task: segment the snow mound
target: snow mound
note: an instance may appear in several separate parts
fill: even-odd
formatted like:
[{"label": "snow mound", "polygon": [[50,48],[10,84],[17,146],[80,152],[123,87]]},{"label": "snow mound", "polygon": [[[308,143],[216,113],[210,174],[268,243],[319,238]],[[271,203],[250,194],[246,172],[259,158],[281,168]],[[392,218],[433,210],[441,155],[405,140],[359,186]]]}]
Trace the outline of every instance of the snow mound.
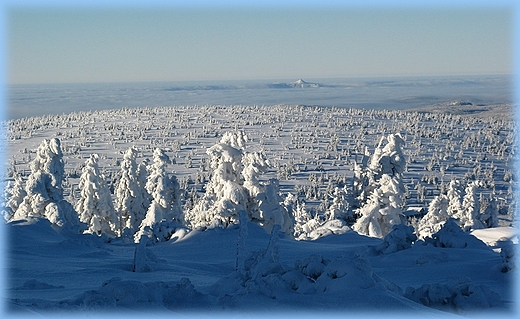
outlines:
[{"label": "snow mound", "polygon": [[393,230],[385,236],[383,241],[380,245],[373,247],[376,253],[385,254],[395,253],[395,252],[411,248],[413,243],[417,240],[417,236],[414,234],[414,230],[412,226],[408,226],[401,224],[393,226]]},{"label": "snow mound", "polygon": [[[343,256],[331,260],[323,256],[316,254],[311,255],[301,260],[296,261],[294,267],[284,267],[276,261],[267,257],[265,252],[260,251],[252,255],[246,264],[246,273],[235,272],[215,283],[210,290],[213,295],[217,296],[221,303],[225,301],[225,306],[235,306],[244,300],[249,295],[262,297],[270,299],[288,299],[295,300],[317,294],[340,295],[354,291],[360,292],[368,289],[378,292],[376,294],[402,296],[402,290],[396,285],[383,279],[373,272],[369,260],[359,254],[354,254],[348,257]],[[349,306],[344,304],[338,304],[334,307],[344,307]]]},{"label": "snow mound", "polygon": [[315,240],[319,238],[331,235],[338,235],[343,234],[351,230],[349,226],[347,226],[343,220],[334,219],[332,220],[326,221],[323,225],[319,226],[308,234],[306,239]]},{"label": "snow mound", "polygon": [[513,227],[495,227],[493,228],[489,228],[473,230],[471,234],[487,244],[488,246],[492,247],[496,247],[505,238],[512,241],[514,244],[518,244],[518,235],[517,230]]},{"label": "snow mound", "polygon": [[118,307],[133,309],[153,308],[158,309],[163,307],[167,309],[186,309],[204,307],[208,302],[205,296],[196,290],[188,278],[183,278],[178,282],[150,282],[146,283],[130,280],[123,280],[119,277],[115,277],[103,283],[99,289],[85,292],[75,300],[68,302],[71,307],[76,306],[81,309],[108,309]]},{"label": "snow mound", "polygon": [[426,238],[425,241],[426,244],[431,244],[436,247],[451,248],[487,248],[487,245],[477,238],[465,232],[459,227],[454,219],[448,219],[441,229],[431,237]]},{"label": "snow mound", "polygon": [[470,279],[462,278],[463,279],[453,280],[446,283],[425,284],[418,288],[408,287],[404,295],[405,297],[429,307],[432,307],[440,310],[460,312],[466,310],[482,309],[502,306],[502,302],[499,295],[491,290],[488,286],[473,284]]}]

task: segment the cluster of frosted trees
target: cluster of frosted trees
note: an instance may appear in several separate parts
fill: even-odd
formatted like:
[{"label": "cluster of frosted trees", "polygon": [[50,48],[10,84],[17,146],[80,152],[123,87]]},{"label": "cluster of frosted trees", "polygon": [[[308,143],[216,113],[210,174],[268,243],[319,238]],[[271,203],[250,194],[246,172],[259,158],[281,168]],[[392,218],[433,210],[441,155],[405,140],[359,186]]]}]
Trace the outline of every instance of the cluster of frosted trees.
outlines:
[{"label": "cluster of frosted trees", "polygon": [[35,217],[44,217],[56,225],[81,230],[86,233],[116,237],[120,236],[129,237],[134,236],[138,241],[143,234],[155,241],[166,240],[182,221],[181,212],[178,197],[178,185],[174,177],[169,177],[165,169],[170,160],[160,148],[154,151],[152,165],[137,165],[136,160],[137,152],[136,148],[130,148],[124,155],[121,165],[121,176],[114,190],[115,203],[98,165],[99,156],[93,153],[86,162],[79,181],[81,196],[74,206],[64,200],[62,182],[65,175],[60,140],[56,138],[50,140],[44,140],[37,150],[37,156],[31,163],[31,172],[24,188],[18,176],[9,191],[9,196],[5,206],[6,220],[17,220]]},{"label": "cluster of frosted trees", "polygon": [[[151,163],[137,163],[138,150],[132,147],[127,150],[120,164],[120,177],[111,192],[99,167],[99,156],[93,153],[82,168],[79,185],[81,195],[74,206],[64,199],[62,183],[65,173],[60,141],[56,138],[42,141],[30,166],[31,172],[25,184],[18,175],[7,189],[4,211],[8,221],[39,217],[45,218],[57,225],[100,236],[129,238],[138,243],[143,236],[154,242],[167,240],[179,229],[205,229],[219,227],[225,228],[240,222],[241,215],[270,231],[276,225],[284,232],[297,239],[315,239],[328,234],[339,234],[352,229],[363,235],[382,238],[389,234],[395,226],[409,223],[402,213],[406,203],[403,176],[407,162],[402,150],[405,142],[400,134],[392,134],[382,137],[373,154],[366,152],[362,164],[354,164],[354,178],[350,195],[346,187],[336,187],[332,193],[331,203],[322,214],[309,212],[298,195],[289,193],[282,197],[276,178],[263,183],[260,176],[270,169],[270,162],[262,152],[250,152],[246,150],[247,137],[242,131],[226,132],[218,142],[207,150],[212,174],[205,186],[205,192],[190,205],[183,206],[179,184],[176,177],[167,173],[167,167],[172,161],[160,147],[154,150]],[[479,200],[474,193],[479,182],[468,183],[463,193],[459,182],[451,181],[446,193],[442,193],[431,201],[427,214],[414,225],[419,238],[431,237],[450,218],[456,219],[463,230],[497,226],[497,210],[492,201],[485,209],[478,207]]]},{"label": "cluster of frosted trees", "polygon": [[114,187],[113,197],[99,168],[99,156],[93,153],[83,167],[79,183],[80,197],[74,206],[64,200],[62,182],[65,175],[63,158],[59,139],[44,140],[37,150],[37,155],[31,164],[31,172],[24,188],[22,179],[18,175],[8,190],[4,212],[8,221],[25,219],[33,217],[45,217],[58,226],[76,227],[87,233],[116,237],[133,238],[137,242],[144,236],[153,241],[165,241],[179,228],[201,229],[223,227],[238,223],[238,217],[241,211],[246,212],[249,219],[256,222],[269,230],[275,225],[280,225],[285,232],[292,233],[292,218],[282,206],[277,181],[272,179],[269,183],[260,183],[259,176],[269,168],[269,162],[262,153],[244,151],[247,136],[241,132],[225,133],[219,142],[206,151],[211,160],[210,166],[214,170],[211,179],[207,184],[205,194],[185,213],[182,209],[179,185],[175,176],[169,176],[165,167],[171,162],[167,154],[159,148],[154,150],[152,164],[137,163],[137,150],[132,147],[127,150],[120,164],[120,177]]}]

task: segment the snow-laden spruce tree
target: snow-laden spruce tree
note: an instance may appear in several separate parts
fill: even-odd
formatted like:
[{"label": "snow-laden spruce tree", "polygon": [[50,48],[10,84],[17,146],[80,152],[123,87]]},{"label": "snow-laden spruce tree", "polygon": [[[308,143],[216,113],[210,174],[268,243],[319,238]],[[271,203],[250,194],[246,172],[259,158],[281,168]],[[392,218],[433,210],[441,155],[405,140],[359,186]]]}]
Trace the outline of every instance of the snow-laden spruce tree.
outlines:
[{"label": "snow-laden spruce tree", "polygon": [[240,210],[247,211],[248,197],[247,191],[243,186],[243,182],[241,173],[243,168],[242,164],[243,150],[247,137],[240,132],[226,132],[222,137],[218,143],[209,148],[206,152],[210,157],[210,167],[213,171],[210,181],[206,185],[204,194],[195,205],[192,210],[188,212],[186,219],[191,228],[211,228],[220,227],[225,228],[232,224],[238,222]]},{"label": "snow-laden spruce tree", "polygon": [[30,164],[31,173],[26,182],[26,195],[13,216],[13,220],[25,219],[32,217],[45,217],[53,224],[70,228],[81,228],[77,213],[69,202],[64,201],[62,183],[65,172],[60,140],[55,138],[49,140],[45,139],[38,148],[34,159]]},{"label": "snow-laden spruce tree", "polygon": [[462,217],[461,196],[462,198],[461,192],[461,188],[459,180],[451,180],[448,186],[447,194],[448,200],[448,207],[447,211],[449,216],[455,218],[459,219]]},{"label": "snow-laden spruce tree", "polygon": [[314,217],[307,211],[305,202],[301,201],[296,201],[296,205],[293,209],[294,223],[294,231],[293,235],[295,239],[300,240],[305,240],[309,239],[309,235],[315,230],[322,224],[317,213]]},{"label": "snow-laden spruce tree", "polygon": [[138,185],[140,190],[142,191],[143,205],[146,209],[149,207],[152,200],[151,196],[146,189],[146,185],[149,173],[148,170],[149,165],[149,161],[147,157],[138,165],[137,170],[137,183]]},{"label": "snow-laden spruce tree", "polygon": [[[401,176],[406,168],[406,159],[401,148],[406,144],[401,136],[398,132],[397,134],[389,134],[386,138],[382,137],[371,158],[368,167],[373,173],[374,179],[376,182],[385,174],[394,177]],[[382,144],[386,139],[387,143],[383,148]]]},{"label": "snow-laden spruce tree", "polygon": [[[404,141],[400,134],[391,134],[386,137],[382,137],[371,158],[368,166],[364,173],[367,187],[363,192],[369,195],[365,202],[360,198],[361,207],[355,212],[360,216],[353,226],[354,230],[361,234],[382,238],[391,231],[393,226],[405,222],[402,214],[402,210],[405,205],[405,189],[402,179],[402,175],[406,167],[406,159],[403,153],[402,148]],[[383,148],[383,143],[386,139],[387,143]]]},{"label": "snow-laden spruce tree", "polygon": [[336,219],[341,220],[347,223],[350,223],[354,221],[354,217],[350,208],[350,204],[348,199],[347,189],[345,185],[343,188],[335,187],[334,191],[331,197],[332,199],[332,203],[326,211],[324,215],[326,220],[332,220]]},{"label": "snow-laden spruce tree", "polygon": [[499,222],[498,215],[498,210],[497,201],[491,194],[490,197],[489,201],[487,201],[485,207],[480,206],[481,214],[479,217],[480,220],[486,229],[487,228],[498,227],[498,220]]},{"label": "snow-laden spruce tree", "polygon": [[470,182],[465,189],[465,194],[463,198],[462,207],[462,213],[460,214],[459,225],[464,231],[468,231],[478,229],[485,228],[480,219],[480,209],[478,206],[479,203],[478,198],[475,192],[475,188],[478,186],[478,182]]},{"label": "snow-laden spruce tree", "polygon": [[400,180],[406,168],[406,159],[402,150],[405,143],[401,136],[398,132],[397,134],[390,134],[381,138],[373,153],[370,157],[367,163],[368,150],[365,150],[364,160],[362,165],[354,165],[354,183],[353,188],[356,199],[355,206],[359,208],[366,204],[371,193],[378,187],[379,181],[383,175],[388,175],[396,178]]},{"label": "snow-laden spruce tree", "polygon": [[19,174],[14,175],[14,180],[8,182],[4,190],[3,199],[3,209],[4,218],[7,222],[12,218],[15,212],[23,201],[27,194],[24,188],[23,180]]},{"label": "snow-laden spruce tree", "polygon": [[379,185],[371,194],[366,204],[358,210],[360,217],[354,224],[352,228],[358,233],[372,237],[384,238],[392,229],[394,225],[404,224],[406,221],[402,214],[402,210],[404,205],[403,198],[404,189],[400,180],[384,173],[379,181]]},{"label": "snow-laden spruce tree", "polygon": [[283,201],[279,194],[279,181],[276,179],[271,179],[268,184],[260,183],[259,176],[267,172],[270,166],[270,164],[263,153],[257,152],[245,152],[242,158],[243,168],[241,174],[243,178],[243,186],[248,195],[248,201],[246,206],[249,218],[263,227],[270,233],[274,225],[280,225],[282,231],[288,234],[292,234],[293,230],[293,225],[292,220],[287,210],[281,204]]},{"label": "snow-laden spruce tree", "polygon": [[142,235],[146,235],[153,242],[164,241],[168,240],[175,230],[181,225],[182,221],[179,201],[179,186],[175,179],[171,179],[166,172],[166,167],[171,162],[169,157],[162,149],[156,148],[153,154],[153,162],[148,168],[149,173],[146,184],[146,190],[151,196],[152,200],[144,218],[139,226],[139,230],[134,236],[135,242],[139,242]]},{"label": "snow-laden spruce tree", "polygon": [[119,232],[122,236],[126,231],[130,237],[132,235],[139,229],[139,226],[144,218],[148,208],[146,205],[146,199],[142,196],[145,191],[139,180],[138,169],[137,162],[136,164],[137,151],[134,147],[130,147],[125,153],[120,164],[121,169],[120,178],[114,190],[115,200],[115,209],[120,219]]},{"label": "snow-laden spruce tree", "polygon": [[422,217],[420,221],[416,230],[416,234],[420,239],[424,239],[428,237],[431,237],[441,229],[444,224],[450,217],[448,213],[449,200],[447,195],[441,194],[435,197],[430,203],[428,207],[428,211],[426,215]]},{"label": "snow-laden spruce tree", "polygon": [[206,185],[204,194],[186,215],[187,224],[193,228],[203,228],[226,227],[239,222],[239,214],[241,210],[246,211],[249,219],[269,229],[275,224],[280,224],[284,232],[292,229],[292,222],[290,216],[281,204],[277,181],[272,181],[267,185],[259,182],[259,175],[267,171],[269,163],[262,153],[247,153],[244,148],[248,137],[242,132],[225,132],[218,144],[216,144],[205,152],[210,156],[210,167],[213,171],[210,180]]},{"label": "snow-laden spruce tree", "polygon": [[100,235],[105,234],[111,237],[115,237],[119,235],[119,220],[114,208],[110,192],[106,184],[104,177],[100,172],[99,165],[99,156],[93,153],[85,163],[80,179],[79,186],[81,196],[75,206],[76,211],[78,212],[80,221],[88,225],[88,229],[84,232]]}]

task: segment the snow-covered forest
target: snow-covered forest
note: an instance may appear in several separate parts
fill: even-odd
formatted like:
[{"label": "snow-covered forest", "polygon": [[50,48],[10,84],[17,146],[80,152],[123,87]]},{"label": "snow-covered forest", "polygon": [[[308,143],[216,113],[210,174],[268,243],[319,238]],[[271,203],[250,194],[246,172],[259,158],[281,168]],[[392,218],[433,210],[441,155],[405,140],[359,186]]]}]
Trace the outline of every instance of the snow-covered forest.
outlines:
[{"label": "snow-covered forest", "polygon": [[[477,309],[514,310],[513,296],[514,248],[518,241],[514,230],[517,204],[515,164],[517,124],[506,114],[455,114],[444,112],[372,110],[284,105],[262,106],[206,106],[128,108],[17,119],[3,122],[8,153],[2,211],[11,237],[8,294],[10,308],[43,311],[152,307],[171,309],[261,309],[263,304],[278,309],[293,308],[374,310],[370,303],[378,299],[382,309],[441,311],[467,314]],[[48,262],[57,249],[64,259],[64,278],[83,262],[96,264],[87,282],[46,277],[44,270],[30,275],[34,261]],[[30,240],[46,235],[42,249]],[[40,258],[24,256],[23,252],[38,252]],[[464,105],[456,102],[450,107],[463,109]]]}]

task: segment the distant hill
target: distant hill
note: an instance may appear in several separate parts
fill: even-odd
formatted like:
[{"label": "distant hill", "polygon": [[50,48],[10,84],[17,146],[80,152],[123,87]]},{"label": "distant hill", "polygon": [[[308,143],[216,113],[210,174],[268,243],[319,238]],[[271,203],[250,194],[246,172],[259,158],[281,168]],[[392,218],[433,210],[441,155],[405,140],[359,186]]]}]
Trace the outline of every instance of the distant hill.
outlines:
[{"label": "distant hill", "polygon": [[444,113],[458,115],[468,115],[480,117],[498,117],[513,118],[514,114],[513,104],[492,104],[488,105],[478,104],[466,101],[454,100],[455,101],[450,101],[413,109],[408,109],[408,111],[428,112],[437,113]]},{"label": "distant hill", "polygon": [[270,88],[314,88],[321,87],[321,85],[317,83],[315,83],[307,82],[302,79],[298,79],[298,80],[294,82],[284,83],[274,83],[269,85]]}]

